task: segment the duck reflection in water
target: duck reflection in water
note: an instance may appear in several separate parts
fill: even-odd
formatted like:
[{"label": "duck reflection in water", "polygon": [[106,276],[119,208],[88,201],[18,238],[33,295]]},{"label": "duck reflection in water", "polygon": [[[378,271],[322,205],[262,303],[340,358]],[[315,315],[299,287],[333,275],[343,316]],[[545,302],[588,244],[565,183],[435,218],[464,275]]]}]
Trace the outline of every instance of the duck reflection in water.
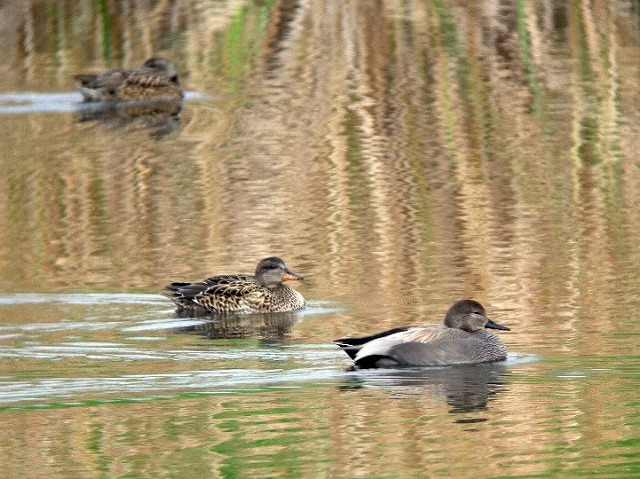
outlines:
[{"label": "duck reflection in water", "polygon": [[293,328],[301,319],[300,315],[293,313],[258,313],[249,315],[217,315],[215,318],[199,324],[180,329],[181,332],[196,334],[208,339],[244,339],[255,338],[267,343],[279,343],[289,337]]},{"label": "duck reflection in water", "polygon": [[142,67],[130,69],[112,70],[97,74],[82,74],[74,76],[80,83],[79,90],[84,100],[79,121],[97,121],[113,126],[122,127],[134,123],[140,123],[149,129],[152,137],[158,138],[178,129],[180,122],[180,114],[184,95],[180,85],[176,68],[170,61],[156,56],[145,61]]},{"label": "duck reflection in water", "polygon": [[152,100],[153,101],[118,103],[87,104],[80,109],[80,114],[76,121],[81,122],[95,122],[111,128],[142,128],[148,130],[149,137],[159,139],[180,129],[181,125],[181,117],[182,101],[174,101]]},{"label": "duck reflection in water", "polygon": [[[424,368],[408,368],[382,369],[366,373],[356,370],[351,377],[348,384],[341,387],[343,391],[356,390],[367,388],[375,388],[387,390],[395,397],[423,397],[428,396],[446,398],[446,403],[451,406],[450,413],[460,413],[486,410],[489,402],[507,388],[507,368],[503,362]],[[478,422],[484,419],[460,419],[460,422]]]}]

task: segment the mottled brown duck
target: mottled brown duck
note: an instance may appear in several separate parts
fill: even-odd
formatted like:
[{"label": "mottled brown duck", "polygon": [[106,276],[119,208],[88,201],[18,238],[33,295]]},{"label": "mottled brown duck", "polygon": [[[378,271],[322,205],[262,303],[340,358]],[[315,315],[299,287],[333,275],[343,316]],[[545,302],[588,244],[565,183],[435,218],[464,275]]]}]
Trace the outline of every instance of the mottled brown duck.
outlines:
[{"label": "mottled brown duck", "polygon": [[300,293],[288,286],[285,282],[302,280],[303,277],[289,270],[282,259],[277,257],[269,257],[259,261],[254,275],[224,275],[214,276],[203,281],[194,283],[176,282],[172,283],[165,288],[166,294],[176,305],[179,313],[196,314],[219,313],[245,313],[288,312],[304,308],[305,300]]},{"label": "mottled brown duck", "polygon": [[80,82],[79,90],[83,97],[85,102],[124,102],[157,100],[170,101],[178,101],[183,98],[183,94],[178,77],[178,73],[173,63],[163,58],[153,57],[145,61],[142,67],[129,69],[113,69],[97,74],[84,74],[76,75],[75,79]]}]

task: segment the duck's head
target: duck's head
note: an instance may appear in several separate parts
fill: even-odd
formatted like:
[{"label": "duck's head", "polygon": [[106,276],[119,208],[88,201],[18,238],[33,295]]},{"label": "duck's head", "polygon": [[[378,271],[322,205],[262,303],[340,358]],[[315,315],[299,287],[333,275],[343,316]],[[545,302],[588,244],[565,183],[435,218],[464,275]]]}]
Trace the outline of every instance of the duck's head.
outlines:
[{"label": "duck's head", "polygon": [[255,279],[267,288],[273,288],[281,285],[284,281],[303,280],[303,276],[297,274],[288,269],[283,260],[278,257],[269,257],[260,261],[256,268]]},{"label": "duck's head", "polygon": [[465,331],[472,332],[480,330],[484,328],[489,328],[508,331],[511,329],[494,322],[488,318],[482,305],[478,302],[473,300],[466,299],[455,302],[446,313],[444,324],[449,327],[461,329]]},{"label": "duck's head", "polygon": [[179,84],[178,73],[176,68],[174,64],[168,60],[160,57],[151,57],[144,62],[144,67],[150,68],[156,71],[161,74],[165,75],[170,78],[173,83]]}]

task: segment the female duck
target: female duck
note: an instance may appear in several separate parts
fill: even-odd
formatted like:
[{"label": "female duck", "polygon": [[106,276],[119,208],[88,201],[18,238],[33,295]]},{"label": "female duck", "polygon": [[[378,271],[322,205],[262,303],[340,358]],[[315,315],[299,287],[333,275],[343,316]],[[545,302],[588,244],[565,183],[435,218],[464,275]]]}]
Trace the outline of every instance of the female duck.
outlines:
[{"label": "female duck", "polygon": [[145,61],[142,67],[138,68],[121,70],[114,69],[98,74],[86,74],[76,75],[75,79],[80,82],[80,92],[83,96],[85,102],[116,102],[157,100],[170,101],[178,101],[182,99],[183,95],[178,78],[178,74],[174,64],[164,58],[152,57]]},{"label": "female duck", "polygon": [[356,366],[363,368],[406,366],[435,366],[461,364],[469,364],[505,360],[507,353],[506,347],[498,337],[485,331],[484,327],[509,331],[508,327],[495,323],[487,317],[484,309],[480,303],[468,299],[455,302],[445,315],[444,325],[428,325],[406,328],[397,328],[367,337],[339,339],[335,341],[355,362]]},{"label": "female duck", "polygon": [[178,312],[184,312],[190,314],[229,313],[288,312],[303,308],[305,303],[302,295],[298,292],[284,284],[285,281],[302,280],[303,277],[289,270],[282,259],[277,257],[268,257],[259,262],[254,275],[220,275],[209,278],[201,282],[193,283],[173,282],[165,288],[166,294],[177,306]]}]

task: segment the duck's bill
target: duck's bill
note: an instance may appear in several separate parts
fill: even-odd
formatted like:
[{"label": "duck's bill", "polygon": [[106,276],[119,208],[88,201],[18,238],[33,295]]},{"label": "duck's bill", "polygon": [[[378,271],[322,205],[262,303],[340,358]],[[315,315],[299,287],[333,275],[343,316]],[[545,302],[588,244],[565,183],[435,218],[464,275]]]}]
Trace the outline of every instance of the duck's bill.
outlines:
[{"label": "duck's bill", "polygon": [[281,277],[283,281],[301,281],[304,279],[303,276],[297,274],[290,271],[287,271],[283,273]]},{"label": "duck's bill", "polygon": [[488,328],[500,330],[510,331],[510,328],[507,327],[497,323],[489,319],[486,324],[484,328]]}]

